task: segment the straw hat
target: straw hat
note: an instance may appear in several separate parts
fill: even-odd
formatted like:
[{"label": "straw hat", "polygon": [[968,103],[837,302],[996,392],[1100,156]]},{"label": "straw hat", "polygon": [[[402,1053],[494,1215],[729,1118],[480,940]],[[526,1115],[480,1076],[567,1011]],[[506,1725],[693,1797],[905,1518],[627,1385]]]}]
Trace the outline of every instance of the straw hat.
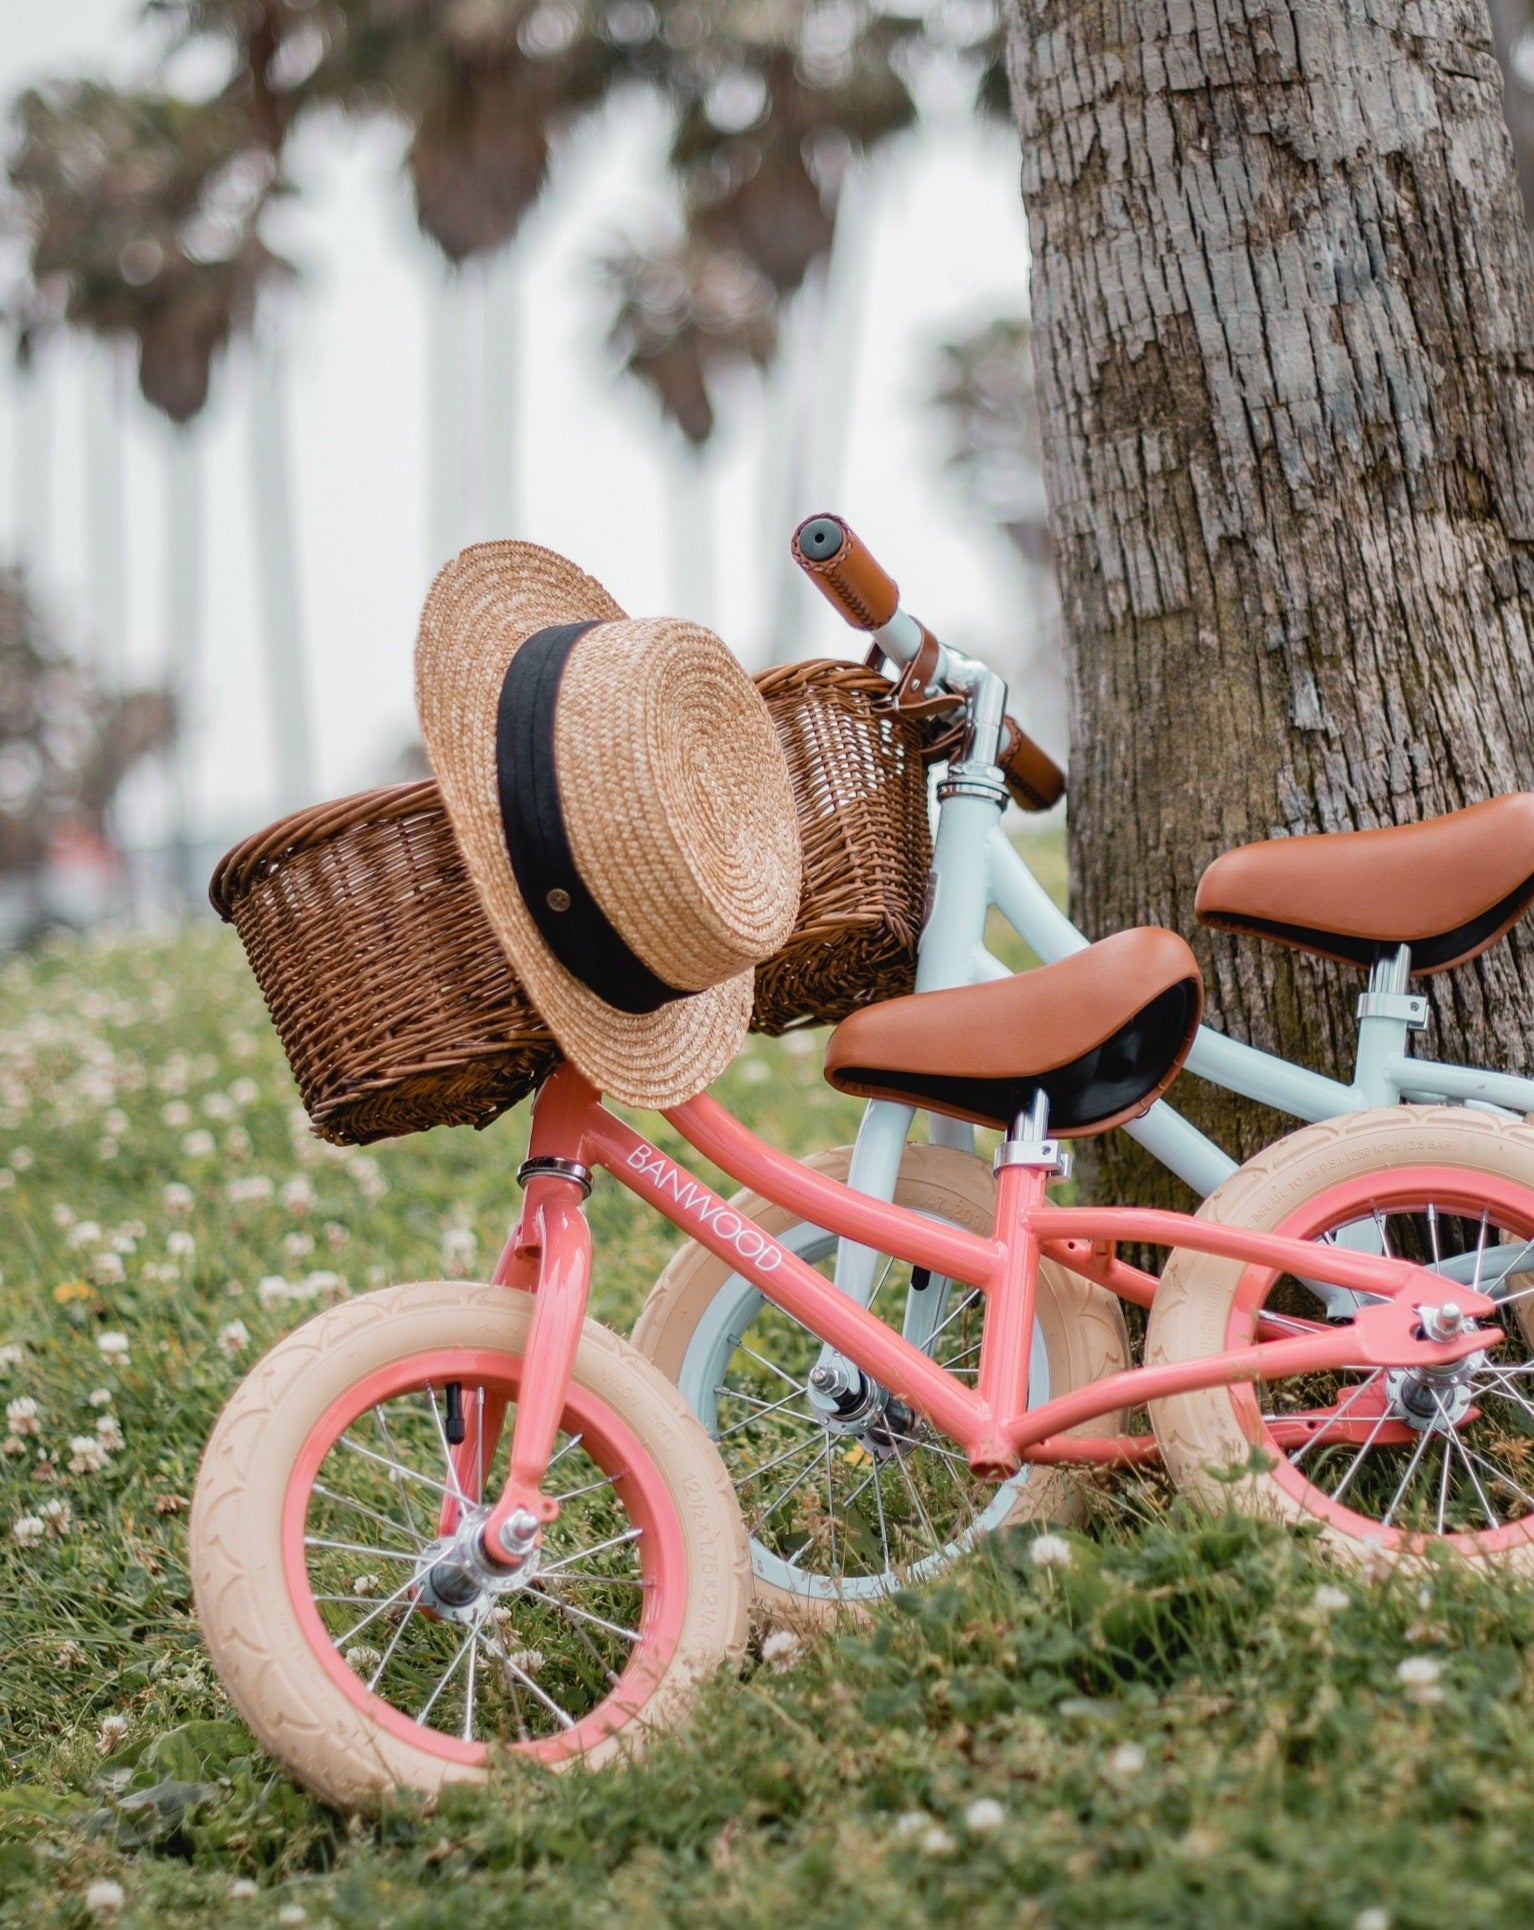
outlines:
[{"label": "straw hat", "polygon": [[565,1054],[598,1088],[625,1103],[661,1109],[696,1095],[727,1066],[743,1042],[752,1005],[754,968],[786,940],[797,914],[802,861],[787,762],[760,694],[722,642],[708,630],[678,619],[630,620],[603,587],[556,553],[523,542],[493,542],[468,547],[437,575],[422,614],[416,654],[417,701],[427,752],[471,874],[502,946]]}]

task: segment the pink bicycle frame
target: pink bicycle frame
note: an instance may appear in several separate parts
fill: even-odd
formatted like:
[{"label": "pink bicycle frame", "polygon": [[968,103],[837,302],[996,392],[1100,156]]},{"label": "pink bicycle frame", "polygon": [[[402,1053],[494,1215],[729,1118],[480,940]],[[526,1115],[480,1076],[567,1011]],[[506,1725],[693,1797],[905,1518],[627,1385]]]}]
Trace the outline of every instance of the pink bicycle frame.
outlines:
[{"label": "pink bicycle frame", "polygon": [[[523,1209],[495,1271],[496,1282],[536,1293],[505,1488],[486,1526],[486,1552],[498,1550],[502,1525],[519,1509],[546,1523],[558,1509],[540,1487],[554,1443],[588,1296],[591,1240],[584,1213],[585,1172],[601,1168],[749,1280],[771,1301],[954,1439],[978,1473],[1004,1479],[1022,1463],[1144,1459],[1144,1437],[1073,1439],[1067,1431],[1107,1411],[1199,1388],[1357,1366],[1444,1366],[1482,1347],[1500,1331],[1470,1326],[1439,1342],[1425,1336],[1418,1315],[1444,1288],[1438,1276],[1402,1260],[1246,1230],[1159,1209],[1056,1207],[1046,1200],[1047,1171],[1022,1165],[1001,1166],[994,1232],[989,1239],[868,1197],[767,1146],[705,1094],[665,1113],[668,1121],[691,1145],[738,1181],[816,1225],[978,1289],[985,1299],[977,1381],[969,1387],[827,1280],[606,1109],[594,1088],[566,1063],[545,1082],[535,1102]],[[1028,1410],[1027,1393],[1038,1263],[1046,1254],[1140,1305],[1150,1305],[1157,1280],[1116,1256],[1120,1240],[1191,1249],[1377,1296],[1347,1324],[1316,1323],[1313,1333],[1262,1341],[1197,1360],[1125,1370]],[[1468,1323],[1495,1315],[1494,1300],[1458,1286],[1453,1295]]]}]

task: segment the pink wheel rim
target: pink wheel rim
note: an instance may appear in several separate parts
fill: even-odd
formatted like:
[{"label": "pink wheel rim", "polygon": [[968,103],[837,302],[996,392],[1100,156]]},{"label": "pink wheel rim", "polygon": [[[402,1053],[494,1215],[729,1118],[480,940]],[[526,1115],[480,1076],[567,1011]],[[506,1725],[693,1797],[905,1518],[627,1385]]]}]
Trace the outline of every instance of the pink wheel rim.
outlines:
[{"label": "pink wheel rim", "polygon": [[[1341,1181],[1302,1204],[1272,1231],[1289,1237],[1310,1238],[1348,1222],[1370,1217],[1374,1209],[1393,1212],[1421,1210],[1428,1204],[1478,1220],[1484,1208],[1497,1215],[1499,1228],[1526,1238],[1534,1236],[1534,1195],[1513,1181],[1460,1169],[1418,1165],[1383,1173],[1373,1172]],[[1433,1543],[1448,1546],[1465,1555],[1499,1554],[1534,1542],[1534,1512],[1493,1529],[1430,1535],[1386,1525],[1339,1502],[1315,1485],[1292,1462],[1264,1425],[1254,1383],[1233,1383],[1229,1390],[1236,1418],[1249,1440],[1276,1461],[1270,1477],[1310,1515],[1331,1525],[1352,1541],[1370,1541],[1392,1553],[1417,1554]],[[1257,1316],[1276,1278],[1272,1269],[1248,1268],[1237,1287],[1227,1325],[1225,1343],[1230,1348],[1249,1346],[1257,1338]]]},{"label": "pink wheel rim", "polygon": [[[636,1643],[611,1693],[571,1728],[544,1738],[507,1745],[518,1755],[550,1765],[584,1753],[639,1718],[674,1657],[684,1623],[688,1581],[683,1528],[660,1470],[636,1433],[599,1396],[571,1381],[561,1422],[608,1477],[632,1524],[643,1530],[636,1545],[645,1587]],[[478,1769],[488,1763],[490,1748],[420,1724],[369,1688],[338,1651],[313,1598],[305,1546],[309,1499],[316,1476],[342,1434],[364,1413],[390,1398],[448,1380],[503,1389],[515,1403],[521,1368],[521,1359],[483,1347],[440,1349],[377,1369],[332,1402],[311,1430],[293,1466],[284,1498],[281,1532],[283,1568],[289,1596],[311,1650],[335,1686],[373,1722],[401,1740],[452,1763]]]}]

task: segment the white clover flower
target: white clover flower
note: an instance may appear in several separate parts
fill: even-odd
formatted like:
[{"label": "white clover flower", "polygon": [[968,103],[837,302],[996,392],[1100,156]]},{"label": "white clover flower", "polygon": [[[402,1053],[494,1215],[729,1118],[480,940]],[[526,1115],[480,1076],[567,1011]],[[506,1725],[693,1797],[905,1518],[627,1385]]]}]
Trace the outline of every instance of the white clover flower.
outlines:
[{"label": "white clover flower", "polygon": [[119,1108],[114,1107],[104,1113],[101,1121],[104,1131],[108,1134],[120,1137],[129,1130],[130,1121],[126,1113]]},{"label": "white clover flower", "polygon": [[226,1358],[232,1358],[248,1346],[250,1338],[248,1330],[244,1322],[236,1318],[222,1327],[217,1337],[217,1345]]},{"label": "white clover flower", "polygon": [[98,1749],[103,1755],[108,1754],[126,1737],[129,1725],[127,1719],[118,1713],[104,1717],[98,1730],[97,1745]]},{"label": "white clover flower", "polygon": [[1358,1913],[1353,1921],[1352,1930],[1391,1930],[1391,1920],[1387,1910],[1377,1907],[1370,1907]]},{"label": "white clover flower", "polygon": [[193,1188],[184,1182],[172,1181],[165,1185],[162,1194],[163,1208],[167,1216],[173,1219],[183,1219],[190,1215],[195,1205],[196,1196]]},{"label": "white clover flower", "polygon": [[472,1227],[456,1224],[444,1229],[441,1242],[441,1255],[444,1272],[448,1278],[465,1278],[472,1272],[477,1257],[478,1243]]},{"label": "white clover flower", "polygon": [[114,1397],[111,1389],[104,1387],[99,1387],[91,1391],[87,1398],[88,1404],[94,1408],[102,1408],[110,1405]]},{"label": "white clover flower", "polygon": [[9,1435],[19,1437],[39,1434],[39,1425],[37,1419],[38,1408],[35,1399],[28,1397],[20,1397],[9,1402],[6,1407],[7,1431]]},{"label": "white clover flower", "polygon": [[289,1283],[285,1277],[278,1275],[267,1275],[260,1279],[257,1286],[258,1297],[263,1304],[272,1304],[289,1298],[291,1291]]},{"label": "white clover flower", "polygon": [[346,1650],[344,1658],[351,1669],[359,1675],[367,1674],[378,1665],[382,1658],[380,1651],[366,1644],[355,1644]]},{"label": "white clover flower", "polygon": [[316,1201],[315,1189],[311,1181],[305,1175],[295,1175],[283,1183],[279,1195],[280,1201],[285,1210],[296,1215],[306,1213],[313,1209]]},{"label": "white clover flower", "polygon": [[73,1224],[75,1217],[72,1209],[66,1204],[62,1202],[54,1202],[51,1208],[51,1217],[55,1226],[65,1230]]},{"label": "white clover flower", "polygon": [[923,1833],[919,1841],[919,1846],[924,1853],[933,1856],[946,1856],[952,1854],[956,1847],[955,1839],[948,1830],[940,1825],[935,1825]]},{"label": "white clover flower", "polygon": [[118,1416],[113,1412],[107,1412],[100,1415],[95,1424],[95,1434],[102,1447],[109,1453],[121,1452],[125,1445],[125,1441]]},{"label": "white clover flower", "polygon": [[71,1524],[71,1512],[67,1503],[55,1498],[43,1503],[39,1509],[39,1513],[49,1534],[55,1537],[61,1536],[68,1531]]},{"label": "white clover flower", "polygon": [[122,1284],[127,1276],[122,1256],[112,1248],[106,1248],[95,1254],[91,1260],[89,1270],[92,1281],[98,1286],[109,1287]]},{"label": "white clover flower", "polygon": [[259,1895],[259,1886],[252,1879],[242,1877],[231,1880],[228,1893],[231,1899],[237,1901],[249,1900]]},{"label": "white clover flower", "polygon": [[105,1161],[111,1161],[117,1159],[119,1152],[119,1146],[116,1139],[109,1137],[105,1137],[98,1142],[96,1149],[97,1157]]},{"label": "white clover flower", "polygon": [[[12,1369],[23,1364],[26,1358],[24,1346],[12,1343],[0,1347],[0,1373],[7,1373]],[[0,1275],[0,1284],[3,1284],[3,1275]]]},{"label": "white clover flower", "polygon": [[909,1840],[920,1835],[933,1825],[934,1820],[926,1811],[918,1809],[904,1812],[896,1817],[892,1826],[892,1833],[897,1840],[903,1841]]},{"label": "white clover flower", "polygon": [[382,1580],[377,1574],[367,1573],[355,1577],[351,1585],[351,1591],[354,1596],[361,1598],[376,1596],[382,1588]]},{"label": "white clover flower", "polygon": [[270,1177],[263,1175],[250,1175],[230,1179],[224,1189],[226,1200],[231,1204],[264,1204],[273,1200],[277,1191]]},{"label": "white clover flower", "polygon": [[248,1157],[254,1147],[248,1132],[241,1126],[236,1125],[230,1128],[224,1136],[224,1151],[231,1158],[242,1159]]},{"label": "white clover flower", "polygon": [[1071,1565],[1074,1559],[1071,1544],[1061,1536],[1045,1533],[1037,1536],[1028,1545],[1028,1556],[1032,1565],[1039,1568],[1063,1568]]},{"label": "white clover flower", "polygon": [[739,1075],[743,1082],[754,1085],[768,1082],[772,1077],[772,1069],[764,1060],[756,1058],[748,1058],[741,1064]]},{"label": "white clover flower", "polygon": [[337,1272],[322,1269],[308,1273],[300,1286],[292,1289],[292,1297],[306,1300],[322,1296],[340,1296],[348,1290],[345,1278]]},{"label": "white clover flower", "polygon": [[69,1472],[76,1474],[97,1473],[109,1464],[109,1457],[105,1445],[94,1436],[73,1436],[70,1442]]},{"label": "white clover flower", "polygon": [[23,1547],[31,1547],[41,1540],[45,1532],[45,1524],[41,1518],[35,1515],[24,1515],[16,1520],[12,1529],[13,1538]]},{"label": "white clover flower", "polygon": [[174,1130],[185,1128],[190,1124],[192,1116],[190,1108],[183,1100],[172,1100],[161,1108],[161,1119],[166,1126]]},{"label": "white clover flower", "polygon": [[[506,1658],[508,1665],[526,1675],[534,1676],[543,1669],[545,1662],[543,1652],[535,1648],[529,1648],[509,1652]],[[509,1611],[496,1611],[498,1619],[503,1615],[506,1620],[510,1620]]]},{"label": "white clover flower", "polygon": [[994,1833],[1002,1827],[1006,1819],[1006,1813],[1001,1803],[993,1798],[978,1798],[969,1804],[964,1813],[964,1823],[970,1832],[981,1835]]},{"label": "white clover flower", "polygon": [[282,1243],[283,1257],[290,1262],[302,1260],[313,1252],[315,1243],[312,1235],[304,1230],[293,1230],[284,1235]]},{"label": "white clover flower", "polygon": [[102,1879],[90,1884],[86,1890],[84,1900],[86,1910],[92,1915],[98,1917],[114,1917],[124,1906],[126,1899],[123,1887],[115,1881]]},{"label": "white clover flower", "polygon": [[67,1240],[69,1247],[76,1249],[97,1244],[103,1238],[101,1226],[93,1220],[76,1221],[70,1228]]},{"label": "white clover flower", "polygon": [[199,1128],[185,1134],[181,1142],[182,1151],[186,1157],[193,1159],[203,1159],[213,1154],[216,1142],[212,1133],[205,1129]]},{"label": "white clover flower", "polygon": [[1144,1748],[1130,1740],[1119,1744],[1111,1753],[1104,1764],[1106,1774],[1115,1781],[1128,1782],[1138,1776],[1145,1767],[1147,1758]]},{"label": "white clover flower", "polygon": [[1428,1704],[1442,1701],[1443,1691],[1440,1685],[1441,1664],[1431,1656],[1419,1655],[1406,1658],[1397,1666],[1396,1675],[1410,1701]]},{"label": "white clover flower", "polygon": [[234,1100],[227,1094],[217,1091],[206,1093],[201,1102],[201,1111],[205,1117],[217,1123],[226,1123],[235,1116],[236,1108]]},{"label": "white clover flower", "polygon": [[1317,1612],[1326,1615],[1341,1612],[1348,1607],[1351,1599],[1346,1590],[1331,1584],[1321,1584],[1316,1590],[1311,1602]]},{"label": "white clover flower", "polygon": [[229,1099],[238,1107],[247,1107],[260,1099],[260,1088],[257,1082],[247,1074],[234,1080],[229,1088]]},{"label": "white clover flower", "polygon": [[289,1903],[280,1907],[277,1913],[277,1922],[284,1926],[298,1926],[307,1922],[307,1914],[303,1907],[295,1903]]},{"label": "white clover flower", "polygon": [[126,1360],[130,1352],[130,1343],[127,1335],[121,1331],[109,1330],[98,1334],[96,1343],[99,1351],[107,1359],[118,1361]]},{"label": "white clover flower", "polygon": [[803,1637],[796,1631],[785,1628],[774,1628],[765,1635],[761,1647],[762,1659],[777,1672],[785,1672],[793,1666],[803,1647]]},{"label": "white clover flower", "polygon": [[166,1244],[167,1253],[178,1258],[192,1257],[196,1251],[196,1239],[189,1231],[178,1229],[168,1233]]},{"label": "white clover flower", "polygon": [[14,1172],[22,1173],[30,1169],[35,1163],[34,1155],[30,1148],[23,1145],[14,1147],[9,1157],[9,1165]]},{"label": "white clover flower", "polygon": [[323,1230],[327,1243],[333,1251],[339,1251],[348,1244],[350,1237],[348,1229],[341,1223],[331,1221],[325,1223]]}]

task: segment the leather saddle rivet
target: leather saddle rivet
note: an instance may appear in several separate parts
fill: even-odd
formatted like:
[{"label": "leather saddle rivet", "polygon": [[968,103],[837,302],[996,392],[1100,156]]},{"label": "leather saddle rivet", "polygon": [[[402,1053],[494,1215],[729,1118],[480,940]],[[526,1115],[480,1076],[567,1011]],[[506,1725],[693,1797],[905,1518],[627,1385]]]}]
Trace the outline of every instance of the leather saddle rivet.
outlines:
[{"label": "leather saddle rivet", "polygon": [[550,890],[546,895],[546,902],[550,908],[556,912],[562,913],[570,909],[571,901],[569,893],[563,889],[557,887]]}]

